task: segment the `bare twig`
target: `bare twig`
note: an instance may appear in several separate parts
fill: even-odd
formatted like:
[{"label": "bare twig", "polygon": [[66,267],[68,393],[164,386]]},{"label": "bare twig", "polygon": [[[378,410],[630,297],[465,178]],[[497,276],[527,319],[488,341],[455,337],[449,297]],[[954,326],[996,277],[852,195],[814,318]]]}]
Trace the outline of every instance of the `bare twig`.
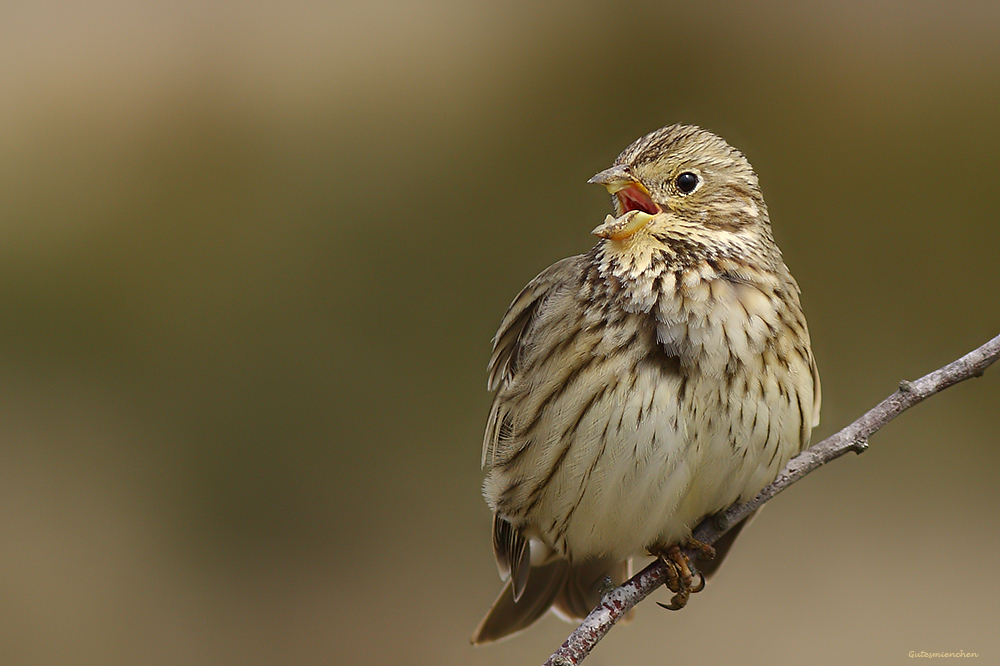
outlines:
[{"label": "bare twig", "polygon": [[[771,484],[766,487],[750,502],[734,505],[724,512],[705,520],[694,531],[693,538],[704,543],[712,544],[739,522],[776,495],[814,470],[850,451],[861,453],[867,448],[869,437],[902,412],[929,397],[963,380],[981,375],[1000,355],[1000,335],[967,355],[913,382],[902,381],[898,390],[854,422],[835,434],[804,451],[790,461]],[[601,602],[548,660],[544,666],[577,666],[617,621],[638,603],[666,581],[667,569],[661,560],[657,559],[629,580],[604,596]],[[699,553],[687,551],[689,558],[695,559]]]}]

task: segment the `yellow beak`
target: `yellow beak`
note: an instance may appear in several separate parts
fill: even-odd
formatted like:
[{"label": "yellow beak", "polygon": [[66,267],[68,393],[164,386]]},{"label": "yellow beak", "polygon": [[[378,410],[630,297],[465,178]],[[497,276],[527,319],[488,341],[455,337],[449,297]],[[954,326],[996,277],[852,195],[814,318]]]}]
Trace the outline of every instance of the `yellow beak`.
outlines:
[{"label": "yellow beak", "polygon": [[639,210],[632,210],[617,218],[608,215],[603,223],[593,230],[592,234],[610,240],[619,241],[628,238],[646,226],[653,216]]},{"label": "yellow beak", "polygon": [[630,169],[625,165],[617,165],[600,172],[587,181],[591,184],[599,184],[604,186],[608,189],[609,193],[614,194],[620,190],[632,184],[638,184],[635,179],[631,176]]},{"label": "yellow beak", "polygon": [[631,236],[646,226],[653,216],[661,212],[660,207],[653,201],[647,188],[633,177],[627,165],[616,165],[595,175],[588,182],[605,186],[608,191],[616,197],[616,210],[625,212],[617,219],[609,215],[603,224],[594,229],[592,233],[603,238],[619,241]]}]

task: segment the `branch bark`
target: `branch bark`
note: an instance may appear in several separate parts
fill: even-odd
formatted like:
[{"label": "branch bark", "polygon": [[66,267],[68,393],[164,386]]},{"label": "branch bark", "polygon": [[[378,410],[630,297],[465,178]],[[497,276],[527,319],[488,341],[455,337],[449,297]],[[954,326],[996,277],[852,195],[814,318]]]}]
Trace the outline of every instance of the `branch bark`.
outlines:
[{"label": "branch bark", "polygon": [[[850,451],[861,453],[867,449],[869,437],[908,408],[945,389],[968,378],[981,376],[988,367],[1000,357],[1000,335],[972,352],[913,382],[901,381],[898,390],[854,422],[833,435],[804,451],[791,460],[772,483],[766,487],[750,502],[734,505],[725,511],[702,522],[693,532],[693,538],[711,545],[740,521],[780,492],[818,468]],[[546,662],[545,666],[576,666],[581,662],[619,619],[644,598],[664,584],[667,578],[667,569],[661,560],[657,559],[625,583],[606,594],[600,603]],[[687,550],[687,555],[693,561],[699,553]]]}]

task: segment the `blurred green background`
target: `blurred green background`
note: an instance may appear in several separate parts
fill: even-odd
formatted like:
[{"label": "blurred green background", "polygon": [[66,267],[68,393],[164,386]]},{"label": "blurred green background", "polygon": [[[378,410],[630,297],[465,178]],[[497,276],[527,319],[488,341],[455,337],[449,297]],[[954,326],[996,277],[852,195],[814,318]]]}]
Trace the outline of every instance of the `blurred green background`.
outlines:
[{"label": "blurred green background", "polygon": [[[480,497],[480,442],[489,402],[484,371],[495,326],[518,289],[548,264],[593,245],[589,232],[609,211],[607,193],[584,182],[637,136],[671,122],[702,124],[745,151],[760,175],[779,243],[802,288],[824,384],[823,437],[844,425],[907,379],[936,368],[1000,332],[1000,158],[1000,4],[981,2],[568,3],[357,0],[267,2],[5,2],[0,15],[0,658],[2,664],[540,664],[572,628],[552,618],[504,644],[472,649],[467,638],[500,587],[489,544],[489,513]],[[718,578],[680,614],[643,604],[634,624],[615,629],[586,663],[896,664],[912,650],[979,652],[988,662],[998,659],[1000,368],[922,404],[878,435],[867,455],[840,460],[778,497],[744,537]]]}]

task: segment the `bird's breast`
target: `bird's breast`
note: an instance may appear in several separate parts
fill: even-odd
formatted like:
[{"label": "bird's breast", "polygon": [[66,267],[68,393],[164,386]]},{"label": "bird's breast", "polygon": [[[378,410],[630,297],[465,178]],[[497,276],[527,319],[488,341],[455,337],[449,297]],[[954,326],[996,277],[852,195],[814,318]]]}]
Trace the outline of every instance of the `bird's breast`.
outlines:
[{"label": "bird's breast", "polygon": [[532,538],[539,538],[564,557],[634,556],[657,544],[668,545],[685,538],[699,519],[757,493],[802,446],[807,406],[812,404],[809,358],[780,332],[797,318],[783,311],[782,296],[755,285],[721,279],[711,280],[677,271],[663,271],[652,277],[652,305],[638,313],[617,303],[618,288],[595,287],[582,302],[549,304],[552,312],[539,314],[539,326],[552,316],[550,335],[528,331],[524,373],[498,394],[497,419],[499,430],[497,452],[484,489],[490,505]]}]

